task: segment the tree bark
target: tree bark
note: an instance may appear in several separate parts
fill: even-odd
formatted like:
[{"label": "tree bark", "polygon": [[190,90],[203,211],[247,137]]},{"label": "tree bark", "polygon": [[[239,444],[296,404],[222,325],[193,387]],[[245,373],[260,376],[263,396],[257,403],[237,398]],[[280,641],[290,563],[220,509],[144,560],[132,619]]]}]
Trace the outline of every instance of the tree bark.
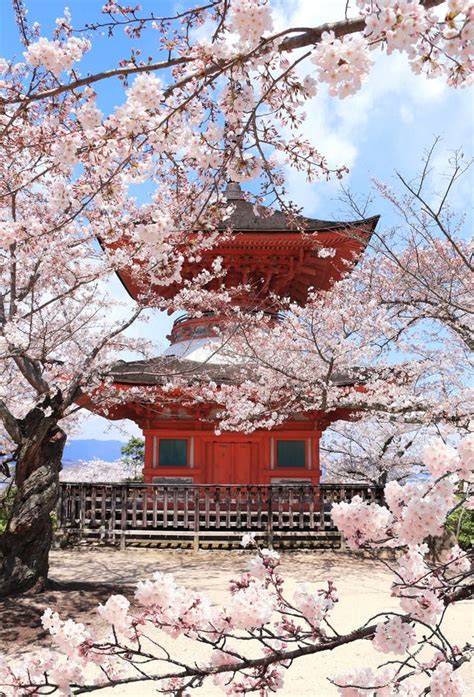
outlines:
[{"label": "tree bark", "polygon": [[46,416],[44,409],[36,407],[20,422],[21,438],[17,451],[15,484],[16,489],[5,532],[0,538],[0,597],[21,593],[34,587],[39,590],[45,587],[49,568],[49,552],[52,540],[52,527],[51,514],[55,507],[59,493],[59,475],[63,450],[67,436],[57,424],[57,419],[52,416]]}]

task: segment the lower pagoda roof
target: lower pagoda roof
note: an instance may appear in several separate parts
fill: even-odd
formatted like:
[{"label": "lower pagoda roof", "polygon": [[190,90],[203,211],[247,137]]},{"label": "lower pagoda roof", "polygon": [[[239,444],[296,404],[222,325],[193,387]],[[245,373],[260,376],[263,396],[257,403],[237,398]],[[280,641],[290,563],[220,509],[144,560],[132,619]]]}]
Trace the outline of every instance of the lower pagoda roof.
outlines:
[{"label": "lower pagoda roof", "polygon": [[[162,420],[177,419],[187,421],[194,418],[211,428],[214,418],[215,410],[219,405],[212,400],[203,402],[192,396],[195,388],[212,382],[217,386],[236,385],[252,378],[252,367],[234,364],[218,364],[194,361],[173,356],[161,356],[146,360],[126,361],[120,360],[105,368],[99,376],[104,382],[89,393],[79,392],[76,398],[77,403],[93,412],[114,420],[121,419],[132,419],[143,428],[152,423],[158,423]],[[369,371],[365,368],[355,367],[344,373],[334,373],[330,382],[334,387],[362,389],[369,378]],[[345,407],[330,409],[330,415],[326,412],[317,410],[302,414],[295,414],[291,421],[314,419],[323,422],[351,418],[352,412]],[[143,396],[138,391],[141,387],[144,391]],[[100,397],[106,396],[105,402]]]},{"label": "lower pagoda roof", "polygon": [[[203,380],[207,382],[214,381],[217,385],[232,384],[238,384],[245,379],[249,379],[251,371],[248,366],[233,364],[226,364],[206,363],[184,359],[174,356],[160,356],[152,359],[132,361],[118,361],[110,366],[104,375],[118,385],[142,386],[163,386],[175,378],[188,379],[190,384]],[[348,373],[334,373],[331,379],[331,383],[341,387],[361,384],[367,380],[368,376],[366,368],[355,367]]]}]

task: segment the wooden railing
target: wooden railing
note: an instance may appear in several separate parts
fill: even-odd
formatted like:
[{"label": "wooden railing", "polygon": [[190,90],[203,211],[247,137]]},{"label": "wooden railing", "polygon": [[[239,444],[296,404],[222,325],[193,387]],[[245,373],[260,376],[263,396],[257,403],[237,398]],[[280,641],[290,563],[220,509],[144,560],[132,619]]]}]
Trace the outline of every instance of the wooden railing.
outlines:
[{"label": "wooden railing", "polygon": [[383,498],[383,487],[346,484],[296,485],[251,485],[247,486],[227,485],[165,485],[86,483],[62,483],[57,510],[58,535],[70,534],[118,542],[124,547],[126,539],[191,538],[196,549],[201,538],[241,536],[245,531],[251,531],[266,539],[266,544],[272,546],[276,538],[318,535],[339,537],[329,514],[334,502],[349,501],[357,494],[366,500],[381,502]]}]

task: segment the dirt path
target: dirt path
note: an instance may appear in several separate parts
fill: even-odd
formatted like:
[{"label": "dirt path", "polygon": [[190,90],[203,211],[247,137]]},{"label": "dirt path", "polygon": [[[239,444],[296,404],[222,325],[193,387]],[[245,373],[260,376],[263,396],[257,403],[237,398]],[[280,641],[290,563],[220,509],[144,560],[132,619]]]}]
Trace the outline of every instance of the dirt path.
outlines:
[{"label": "dirt path", "polygon": [[[51,578],[65,586],[37,595],[28,595],[0,602],[0,650],[13,659],[37,646],[51,646],[50,639],[41,628],[40,617],[46,607],[52,607],[62,615],[96,626],[100,624],[94,609],[113,592],[120,592],[132,598],[135,583],[157,571],[172,573],[179,584],[208,593],[214,602],[225,602],[228,579],[237,577],[243,572],[249,555],[248,551],[201,551],[196,554],[182,550],[143,550],[131,548],[123,552],[88,547],[64,551],[54,551],[51,555]],[[332,621],[339,631],[349,631],[379,611],[398,608],[397,601],[390,596],[391,575],[381,564],[346,554],[312,551],[283,554],[281,571],[286,580],[287,590],[291,593],[296,583],[307,582],[322,588],[329,578],[337,584],[340,600],[332,614]],[[279,694],[295,697],[328,697],[339,694],[328,682],[326,676],[360,665],[375,665],[382,662],[368,641],[361,641],[348,647],[342,647],[333,653],[300,659],[285,673],[285,687]],[[447,635],[458,643],[469,640],[473,632],[473,603],[466,603],[449,609],[446,621]],[[142,686],[100,691],[101,695],[144,697],[157,694],[150,683]],[[172,645],[184,656],[191,650],[196,661],[195,649],[178,641]],[[210,684],[197,692],[202,697],[222,694]],[[470,667],[465,665],[462,670],[465,679],[469,679]]]}]

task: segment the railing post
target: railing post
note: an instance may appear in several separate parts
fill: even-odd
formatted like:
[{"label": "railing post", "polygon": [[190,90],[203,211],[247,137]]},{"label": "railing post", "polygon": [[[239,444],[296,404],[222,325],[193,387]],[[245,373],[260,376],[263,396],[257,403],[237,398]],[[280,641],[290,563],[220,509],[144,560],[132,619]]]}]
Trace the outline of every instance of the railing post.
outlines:
[{"label": "railing post", "polygon": [[269,549],[273,549],[273,493],[271,485],[267,487],[267,543]]},{"label": "railing post", "polygon": [[109,535],[111,539],[114,545],[116,541],[116,503],[117,489],[116,485],[112,485],[111,488],[110,518],[109,521]]},{"label": "railing post", "polygon": [[193,546],[193,550],[195,553],[199,551],[199,540],[200,518],[200,494],[199,489],[196,488],[194,492],[194,529]]},{"label": "railing post", "polygon": [[85,487],[83,483],[81,483],[80,488],[80,538],[83,538],[85,523],[86,496],[85,491]]},{"label": "railing post", "polygon": [[120,550],[124,551],[126,547],[126,537],[125,533],[127,524],[127,508],[128,504],[127,487],[122,485],[121,508],[121,521],[120,544]]},{"label": "railing post", "polygon": [[63,527],[63,508],[64,496],[63,494],[65,486],[64,484],[60,484],[59,489],[59,494],[58,499],[56,504],[57,532]]}]

